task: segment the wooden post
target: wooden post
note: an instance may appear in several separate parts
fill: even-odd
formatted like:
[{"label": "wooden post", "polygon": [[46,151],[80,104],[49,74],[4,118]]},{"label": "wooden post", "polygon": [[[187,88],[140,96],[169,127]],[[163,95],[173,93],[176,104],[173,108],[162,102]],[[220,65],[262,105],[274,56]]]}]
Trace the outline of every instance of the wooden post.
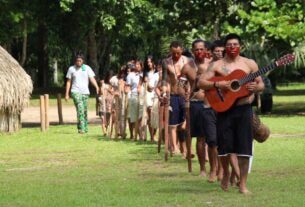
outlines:
[{"label": "wooden post", "polygon": [[45,129],[48,130],[49,128],[49,94],[45,94],[44,96],[45,102],[44,101],[45,105]]},{"label": "wooden post", "polygon": [[63,119],[62,108],[61,95],[59,92],[57,95],[57,103],[58,111],[59,123],[60,125],[63,124]]},{"label": "wooden post", "polygon": [[41,95],[40,98],[40,114],[41,130],[43,132],[45,132],[45,100],[43,95]]}]

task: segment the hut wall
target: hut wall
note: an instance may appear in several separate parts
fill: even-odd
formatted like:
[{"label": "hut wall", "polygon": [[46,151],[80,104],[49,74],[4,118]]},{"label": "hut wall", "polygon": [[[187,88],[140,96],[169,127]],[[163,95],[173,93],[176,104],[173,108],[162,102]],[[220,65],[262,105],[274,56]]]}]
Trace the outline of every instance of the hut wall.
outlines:
[{"label": "hut wall", "polygon": [[10,113],[6,111],[0,111],[0,132],[14,132],[19,130],[21,126],[21,124],[20,115],[17,113]]}]

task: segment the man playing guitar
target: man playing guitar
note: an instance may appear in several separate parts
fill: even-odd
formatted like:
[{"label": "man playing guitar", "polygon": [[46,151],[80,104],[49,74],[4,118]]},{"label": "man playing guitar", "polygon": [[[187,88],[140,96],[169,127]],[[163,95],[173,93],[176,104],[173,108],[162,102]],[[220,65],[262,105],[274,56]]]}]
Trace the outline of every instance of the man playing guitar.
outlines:
[{"label": "man playing guitar", "polygon": [[[229,182],[229,154],[236,153],[238,157],[238,161],[240,169],[240,178],[239,191],[245,194],[249,193],[246,186],[249,164],[249,159],[252,155],[252,126],[251,122],[253,113],[251,107],[251,103],[254,99],[254,93],[257,92],[263,91],[264,87],[264,84],[261,77],[256,77],[253,82],[249,82],[245,87],[251,92],[249,96],[239,98],[232,107],[228,110],[217,114],[217,135],[219,156],[224,169],[224,176],[221,183],[221,188],[226,191],[228,190]],[[224,41],[226,54],[224,58],[211,64],[204,76],[202,76],[198,83],[199,87],[205,90],[216,88],[224,91],[227,90],[231,90],[231,81],[209,81],[209,79],[215,76],[226,76],[236,70],[241,70],[248,74],[256,72],[259,69],[255,61],[244,57],[240,56],[240,52],[241,40],[239,36],[235,34],[228,34]]]}]

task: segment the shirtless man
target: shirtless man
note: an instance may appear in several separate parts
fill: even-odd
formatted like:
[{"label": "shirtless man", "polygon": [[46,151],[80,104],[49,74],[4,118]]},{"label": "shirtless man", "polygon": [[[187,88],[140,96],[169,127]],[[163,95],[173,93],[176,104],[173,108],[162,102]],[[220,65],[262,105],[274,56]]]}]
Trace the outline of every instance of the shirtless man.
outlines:
[{"label": "shirtless man", "polygon": [[[230,182],[232,186],[236,186],[239,181],[239,171],[238,162],[236,154],[232,153],[234,154],[230,154],[230,164],[232,168],[232,171],[230,177]],[[212,45],[211,48],[212,53],[213,57],[213,61],[211,63],[219,60],[224,58],[225,47],[223,41],[221,40],[215,40]],[[222,166],[220,161],[220,157],[218,157],[218,158],[217,172],[218,180],[221,181],[223,177],[223,171]]]},{"label": "shirtless man", "polygon": [[[170,149],[173,153],[178,153],[179,149],[177,141],[177,127],[180,135],[186,138],[186,133],[185,129],[186,125],[185,118],[185,96],[188,89],[187,85],[193,86],[196,75],[195,65],[193,60],[182,55],[183,49],[182,45],[177,41],[173,41],[170,45],[170,50],[171,56],[164,60],[163,64],[165,68],[163,70],[162,80],[167,82],[170,86],[170,102],[169,127],[169,140],[171,144]],[[186,143],[184,139],[183,146],[183,154],[186,158]],[[163,94],[167,89],[166,87],[161,89]]]},{"label": "shirtless man", "polygon": [[[250,193],[247,188],[246,184],[249,165],[249,159],[252,155],[252,126],[251,122],[253,114],[251,104],[254,98],[254,93],[264,90],[264,84],[261,77],[257,77],[254,81],[247,84],[246,87],[251,93],[249,96],[238,99],[234,106],[233,106],[227,111],[217,114],[217,126],[218,150],[224,171],[224,176],[221,182],[221,188],[225,191],[227,191],[229,186],[229,157],[228,155],[233,153],[237,154],[240,171],[240,178],[239,191],[244,194]],[[210,78],[218,75],[222,76],[227,75],[239,68],[248,74],[258,71],[258,67],[254,60],[239,56],[241,41],[239,36],[235,34],[228,34],[224,41],[226,53],[225,58],[217,61],[210,65],[206,74],[206,75],[201,78],[198,84],[200,88],[207,90],[215,87],[221,90],[230,90],[230,81],[221,81],[215,82],[209,81]]]},{"label": "shirtless man", "polygon": [[[210,106],[205,97],[204,90],[197,88],[195,88],[191,97],[190,103],[191,125],[191,133],[192,137],[197,137],[196,147],[197,151],[198,158],[200,166],[200,176],[206,176],[205,163],[205,141],[208,145],[208,149],[210,168],[210,172],[208,180],[210,182],[215,182],[216,178],[217,149],[216,123],[216,115],[214,110]],[[207,49],[203,40],[199,39],[192,42],[192,51],[194,55],[197,68],[197,77],[204,75],[207,69],[209,64],[206,60]]]}]

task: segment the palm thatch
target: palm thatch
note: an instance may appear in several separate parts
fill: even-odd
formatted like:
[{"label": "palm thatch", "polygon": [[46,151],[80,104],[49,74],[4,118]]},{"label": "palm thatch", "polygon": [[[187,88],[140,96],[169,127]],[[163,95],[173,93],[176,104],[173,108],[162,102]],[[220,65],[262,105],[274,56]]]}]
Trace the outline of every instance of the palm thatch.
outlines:
[{"label": "palm thatch", "polygon": [[20,119],[20,115],[25,106],[29,103],[30,96],[32,92],[33,88],[32,81],[30,77],[13,57],[4,49],[0,45],[0,131],[5,132],[13,132],[18,130],[21,126]]}]

